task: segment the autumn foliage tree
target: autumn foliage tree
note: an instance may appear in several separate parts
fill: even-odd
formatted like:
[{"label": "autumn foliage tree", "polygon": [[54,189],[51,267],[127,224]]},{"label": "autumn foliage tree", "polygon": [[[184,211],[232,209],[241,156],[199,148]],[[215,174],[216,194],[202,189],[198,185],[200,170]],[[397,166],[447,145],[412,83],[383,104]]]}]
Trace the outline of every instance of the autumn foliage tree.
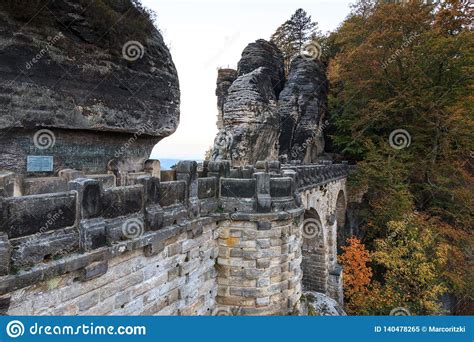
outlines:
[{"label": "autumn foliage tree", "polygon": [[347,240],[347,246],[342,247],[343,252],[338,259],[343,267],[344,291],[346,310],[349,314],[357,313],[359,309],[363,304],[369,292],[368,287],[371,281],[372,275],[372,270],[368,265],[371,256],[359,239],[355,237],[352,237]]},{"label": "autumn foliage tree", "polygon": [[[332,135],[332,142],[345,157],[357,162],[358,168],[349,181],[354,188],[366,191],[359,213],[365,223],[361,228],[364,244],[373,254],[372,263],[374,283],[370,287],[374,292],[394,296],[394,300],[385,302],[389,306],[405,301],[415,313],[430,313],[439,309],[436,304],[443,292],[455,295],[458,301],[457,313],[473,313],[472,264],[474,201],[474,156],[473,81],[474,38],[472,30],[472,13],[466,0],[449,0],[433,5],[412,1],[403,4],[378,2],[364,0],[330,37],[332,57],[329,64],[328,74],[331,85],[329,103],[332,120],[336,127]],[[363,313],[388,313],[375,306],[366,305]],[[394,227],[402,230],[409,240],[405,240],[400,236],[390,240]],[[447,260],[441,259],[441,251],[452,256]],[[417,213],[408,223],[405,217],[411,217]],[[416,291],[422,287],[425,292]]]}]

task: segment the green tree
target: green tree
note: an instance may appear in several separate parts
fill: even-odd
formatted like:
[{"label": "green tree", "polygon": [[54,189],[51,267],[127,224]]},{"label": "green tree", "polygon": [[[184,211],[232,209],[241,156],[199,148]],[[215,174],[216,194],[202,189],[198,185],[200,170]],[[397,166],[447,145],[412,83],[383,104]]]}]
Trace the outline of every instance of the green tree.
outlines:
[{"label": "green tree", "polygon": [[289,65],[292,59],[300,53],[304,45],[321,36],[321,34],[317,28],[317,23],[312,21],[311,16],[307,14],[307,12],[300,8],[285,22],[277,28],[277,30],[272,35],[270,40],[277,45],[282,52],[284,56],[286,71],[288,72]]},{"label": "green tree", "polygon": [[[329,64],[328,75],[331,86],[329,102],[331,116],[336,128],[332,137],[333,142],[346,157],[358,161],[358,170],[351,179],[352,185],[367,190],[364,203],[360,210],[366,221],[363,227],[365,245],[372,250],[377,250],[377,241],[384,240],[389,236],[392,225],[416,210],[430,223],[428,230],[437,236],[433,243],[441,245],[447,244],[454,259],[444,264],[442,273],[450,292],[468,301],[472,301],[469,275],[473,273],[467,257],[472,249],[472,229],[474,213],[474,184],[473,169],[474,133],[472,82],[474,51],[474,39],[470,24],[472,20],[467,1],[449,0],[435,6],[415,1],[404,4],[378,3],[373,5],[369,2],[360,3],[337,31],[330,35],[332,58]],[[395,285],[401,278],[390,275],[385,262],[379,261],[383,268],[374,268],[383,288],[388,279],[392,279],[393,296],[405,294],[402,284]],[[425,307],[413,303],[415,310],[430,311],[430,305]],[[429,255],[427,249],[421,249],[419,253]],[[403,135],[394,134],[404,129]],[[393,139],[398,136],[406,140]]]}]

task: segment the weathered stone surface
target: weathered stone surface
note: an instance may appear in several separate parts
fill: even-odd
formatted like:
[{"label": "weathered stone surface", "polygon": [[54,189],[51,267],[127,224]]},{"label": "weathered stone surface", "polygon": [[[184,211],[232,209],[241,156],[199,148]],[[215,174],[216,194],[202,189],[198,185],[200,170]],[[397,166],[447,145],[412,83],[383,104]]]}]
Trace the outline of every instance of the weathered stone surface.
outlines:
[{"label": "weathered stone surface", "polygon": [[[177,73],[169,52],[160,33],[155,28],[141,41],[143,56],[133,61],[128,60],[121,54],[122,46],[128,41],[118,42],[114,49],[104,49],[101,44],[105,38],[93,34],[94,24],[81,2],[60,1],[48,2],[48,7],[45,11],[52,20],[43,20],[40,25],[22,23],[15,20],[5,12],[0,11],[0,45],[2,52],[0,59],[0,135],[6,137],[26,131],[30,143],[20,144],[9,138],[9,145],[0,140],[5,158],[0,158],[0,168],[25,172],[20,162],[33,146],[33,135],[39,128],[48,128],[58,135],[56,143],[69,144],[67,138],[76,143],[83,140],[81,130],[91,131],[96,134],[100,132],[109,132],[124,138],[115,148],[92,152],[90,147],[78,148],[77,155],[84,153],[84,159],[95,158],[98,162],[97,168],[89,171],[105,171],[106,163],[116,156],[138,160],[130,148],[120,148],[131,138],[136,145],[140,143],[145,155],[139,161],[145,162],[151,150],[158,141],[174,132],[178,126],[180,97]],[[78,159],[63,163],[58,167],[82,169]],[[68,159],[68,150],[56,146],[55,155]],[[62,129],[68,129],[67,137],[61,137]],[[46,151],[35,149],[40,154]],[[108,136],[101,135],[103,140]]]},{"label": "weathered stone surface", "polygon": [[308,307],[308,314],[315,316],[346,316],[345,312],[335,300],[322,293],[312,291],[304,292]]},{"label": "weathered stone surface", "polygon": [[216,85],[216,92],[218,109],[217,126],[218,130],[223,128],[223,119],[224,105],[228,94],[228,90],[231,85],[237,77],[237,71],[233,69],[218,69],[218,75]]},{"label": "weathered stone surface", "polygon": [[291,63],[288,80],[284,88],[280,94],[278,105],[278,114],[280,118],[281,126],[281,131],[279,139],[280,155],[286,155],[289,160],[298,160],[308,163],[316,161],[318,155],[322,154],[324,150],[324,142],[323,131],[327,123],[325,123],[327,111],[327,98],[328,84],[324,66],[319,60],[307,60],[297,56]]},{"label": "weathered stone surface", "polygon": [[214,143],[213,160],[231,160],[234,166],[244,166],[250,164],[254,164],[257,160],[276,159],[279,128],[278,117],[276,111],[276,98],[269,73],[262,66],[248,73],[240,76],[233,83],[228,90],[228,94],[225,102],[223,115],[224,127],[218,134]]},{"label": "weathered stone surface", "polygon": [[245,47],[238,65],[238,70],[226,69],[219,70],[217,84],[216,94],[218,98],[218,120],[217,125],[219,130],[214,143],[213,160],[230,160],[234,166],[245,166],[249,164],[253,164],[258,160],[276,159],[278,152],[279,119],[276,110],[276,102],[285,82],[284,66],[282,54],[274,44],[261,39]]},{"label": "weathered stone surface", "polygon": [[309,60],[298,57],[292,61],[287,82],[285,78],[282,54],[276,46],[263,40],[259,40],[246,46],[239,61],[236,80],[232,69],[224,69],[219,73],[216,94],[218,98],[218,133],[214,143],[213,160],[229,159],[234,166],[243,166],[247,163],[254,164],[258,160],[264,161],[276,158],[277,153],[283,161],[296,160],[308,163],[316,161],[318,156],[324,152],[324,141],[323,132],[328,124],[326,120],[328,86],[324,65],[318,60]]},{"label": "weathered stone surface", "polygon": [[103,261],[95,262],[85,267],[82,272],[81,277],[80,276],[81,281],[88,281],[95,278],[99,277],[103,275],[107,272],[108,268],[108,261],[107,260]]},{"label": "weathered stone surface", "polygon": [[0,231],[6,232],[10,238],[14,238],[38,233],[42,233],[74,225],[76,216],[76,195],[71,192],[60,193],[7,198],[3,204],[0,226]]},{"label": "weathered stone surface", "polygon": [[237,74],[240,76],[251,72],[260,67],[265,67],[264,72],[269,74],[274,93],[277,98],[285,83],[284,60],[281,52],[274,43],[261,39],[260,39],[255,42],[251,43],[243,50],[241,58],[238,64]]}]

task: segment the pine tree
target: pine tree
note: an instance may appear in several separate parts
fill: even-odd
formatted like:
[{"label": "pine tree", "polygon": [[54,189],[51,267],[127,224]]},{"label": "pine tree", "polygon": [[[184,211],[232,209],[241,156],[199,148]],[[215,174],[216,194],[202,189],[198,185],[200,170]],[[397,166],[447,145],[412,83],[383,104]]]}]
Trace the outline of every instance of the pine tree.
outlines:
[{"label": "pine tree", "polygon": [[284,55],[285,67],[288,74],[289,66],[291,59],[300,54],[301,50],[305,45],[321,36],[320,32],[317,29],[317,23],[312,21],[311,16],[308,15],[307,12],[300,8],[292,15],[290,19],[278,27],[274,34],[273,33],[270,40],[277,45]]}]

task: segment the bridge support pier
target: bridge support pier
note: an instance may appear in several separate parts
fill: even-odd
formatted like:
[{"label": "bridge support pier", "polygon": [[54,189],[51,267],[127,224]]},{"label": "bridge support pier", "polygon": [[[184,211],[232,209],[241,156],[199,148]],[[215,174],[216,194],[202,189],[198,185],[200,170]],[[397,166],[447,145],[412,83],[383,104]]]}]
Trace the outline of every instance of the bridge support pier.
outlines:
[{"label": "bridge support pier", "polygon": [[300,264],[302,260],[301,249],[302,239],[300,225],[303,208],[280,213],[235,215],[232,220],[227,220],[219,222],[219,255],[217,261],[217,267],[218,295],[216,299],[218,315],[287,315],[299,311],[300,299],[302,292],[301,284],[302,272]]}]

